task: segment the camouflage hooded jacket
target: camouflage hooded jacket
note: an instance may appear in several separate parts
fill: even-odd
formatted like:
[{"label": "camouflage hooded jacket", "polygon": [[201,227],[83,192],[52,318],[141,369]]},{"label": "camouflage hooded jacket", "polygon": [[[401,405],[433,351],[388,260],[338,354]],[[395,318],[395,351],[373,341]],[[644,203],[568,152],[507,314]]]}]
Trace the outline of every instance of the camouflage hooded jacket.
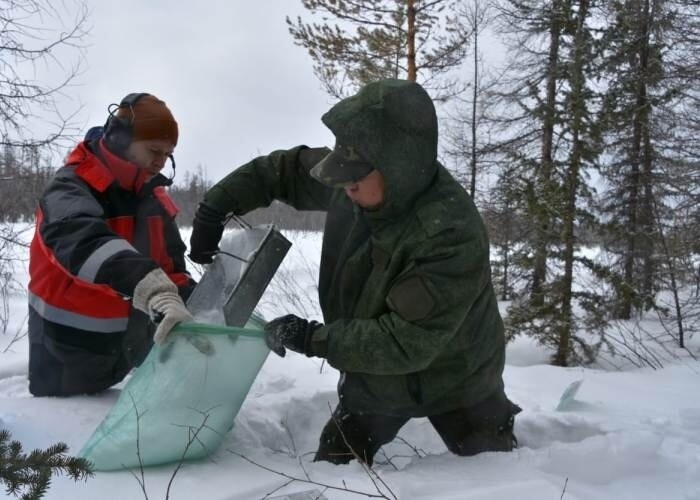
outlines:
[{"label": "camouflage hooded jacket", "polygon": [[204,199],[220,212],[242,214],[278,199],[300,210],[327,210],[319,278],[319,297],[325,324],[313,334],[312,353],[325,357],[341,374],[338,389],[343,405],[351,411],[406,416],[426,416],[476,404],[501,387],[504,358],[503,327],[491,281],[488,243],[485,227],[470,197],[437,160],[437,123],[432,103],[420,85],[400,80],[384,80],[367,85],[355,96],[342,100],[321,118],[338,139],[352,145],[383,175],[385,183],[384,203],[378,210],[366,211],[352,204],[342,189],[329,188],[311,177],[308,171],[329,152],[324,148],[311,149],[301,146],[260,157],[237,169],[211,188]]}]

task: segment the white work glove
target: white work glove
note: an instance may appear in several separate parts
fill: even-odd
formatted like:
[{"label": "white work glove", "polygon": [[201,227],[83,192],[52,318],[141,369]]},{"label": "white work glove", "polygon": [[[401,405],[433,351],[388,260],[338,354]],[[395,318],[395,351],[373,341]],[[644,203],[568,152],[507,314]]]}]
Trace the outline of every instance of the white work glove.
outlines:
[{"label": "white work glove", "polygon": [[177,287],[162,269],[157,268],[146,275],[137,285],[134,290],[133,306],[149,315],[151,319],[155,321],[160,318],[154,337],[154,342],[162,343],[171,331],[178,323],[192,321],[192,317],[178,293]]}]

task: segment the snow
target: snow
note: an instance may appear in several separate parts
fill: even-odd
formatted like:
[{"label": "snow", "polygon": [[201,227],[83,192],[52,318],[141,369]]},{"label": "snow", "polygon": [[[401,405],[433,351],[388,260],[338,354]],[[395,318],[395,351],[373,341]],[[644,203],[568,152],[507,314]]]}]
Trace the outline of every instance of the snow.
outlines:
[{"label": "snow", "polygon": [[[598,368],[562,368],[546,365],[549,354],[529,339],[518,338],[508,346],[505,379],[507,395],[523,408],[514,426],[520,447],[512,453],[484,453],[474,457],[457,457],[448,452],[427,419],[413,419],[400,431],[400,439],[386,446],[376,457],[375,471],[392,493],[380,485],[385,495],[402,499],[568,499],[669,499],[700,500],[700,363],[681,351],[660,369],[625,367],[624,371],[608,371]],[[378,495],[368,475],[358,463],[340,466],[312,462],[319,434],[337,400],[336,392],[337,372],[321,361],[289,352],[285,358],[269,355],[222,447],[208,460],[183,465],[168,489],[176,464],[144,470],[147,498],[245,500],[317,489],[330,499],[367,498],[314,484],[292,482],[261,467],[318,483]],[[27,390],[27,338],[5,348],[26,320],[26,298],[19,292],[10,300],[10,321],[6,333],[0,336],[0,423],[29,449],[63,441],[76,453],[114,403],[123,384],[96,396],[65,398],[33,398]],[[291,312],[321,319],[315,299],[314,271],[320,250],[320,236],[313,233],[290,233],[294,246],[260,304],[265,317]],[[54,476],[46,499],[129,499],[146,498],[136,479],[139,470],[97,474],[82,484]],[[579,391],[562,412],[555,410],[565,389],[576,380],[583,380]],[[700,342],[694,337],[689,342],[689,350],[698,357]],[[18,281],[26,285],[26,268],[14,270]],[[288,284],[296,283],[296,294],[289,291]]]}]

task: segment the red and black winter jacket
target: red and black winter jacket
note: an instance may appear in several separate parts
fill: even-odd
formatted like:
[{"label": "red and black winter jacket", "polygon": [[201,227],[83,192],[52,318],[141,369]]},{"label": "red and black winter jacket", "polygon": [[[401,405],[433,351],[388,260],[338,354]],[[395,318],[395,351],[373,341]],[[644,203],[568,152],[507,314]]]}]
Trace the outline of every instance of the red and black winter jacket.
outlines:
[{"label": "red and black winter jacket", "polygon": [[174,220],[177,208],[164,190],[171,181],[160,174],[145,182],[145,170],[112,154],[101,141],[81,142],[68,157],[65,166],[60,169],[41,198],[37,212],[36,231],[31,244],[29,294],[30,314],[38,314],[46,324],[42,328],[49,331],[67,327],[66,331],[81,330],[96,333],[125,332],[131,308],[130,299],[138,282],[153,269],[160,266],[181,290],[191,289],[194,283],[186,270],[184,255],[186,249]]}]

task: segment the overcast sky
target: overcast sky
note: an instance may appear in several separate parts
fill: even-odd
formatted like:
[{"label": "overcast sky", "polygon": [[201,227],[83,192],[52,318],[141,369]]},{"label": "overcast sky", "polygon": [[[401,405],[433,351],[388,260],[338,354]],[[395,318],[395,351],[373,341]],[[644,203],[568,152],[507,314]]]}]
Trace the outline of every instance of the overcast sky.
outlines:
[{"label": "overcast sky", "polygon": [[89,34],[84,73],[77,79],[80,85],[69,90],[70,97],[84,105],[79,121],[87,126],[104,123],[108,104],[119,100],[129,92],[149,92],[164,100],[174,114],[181,130],[175,154],[180,181],[185,170],[194,170],[199,163],[205,167],[208,179],[216,181],[238,166],[258,155],[304,143],[310,145],[333,145],[333,136],[320,121],[320,117],[334,102],[322,91],[313,73],[311,60],[304,49],[293,44],[285,22],[286,14],[293,17],[304,11],[299,0],[209,0],[202,2],[179,0],[133,0],[107,1],[89,0],[91,30]]},{"label": "overcast sky", "polygon": [[[178,170],[177,182],[183,180],[185,171],[194,172],[201,164],[209,181],[217,181],[231,171],[255,157],[279,149],[304,144],[311,146],[333,146],[334,138],[319,118],[336,102],[323,91],[313,72],[311,59],[304,48],[295,46],[286,26],[286,16],[310,18],[300,0],[209,0],[202,2],[187,0],[85,0],[89,9],[89,33],[86,37],[82,72],[65,91],[58,104],[65,116],[79,107],[81,112],[73,120],[82,134],[91,126],[105,124],[108,104],[118,102],[131,92],[150,92],[166,102],[179,124],[180,134],[175,154]],[[504,55],[500,42],[491,36],[479,42],[487,69],[497,66]],[[81,0],[65,0],[54,6],[51,0],[43,0],[63,12],[64,30],[72,26],[70,13]],[[55,56],[68,69],[79,53],[65,48]],[[48,72],[47,83],[42,80],[42,68],[34,66],[35,77],[46,86],[56,82],[55,66],[43,71]],[[33,124],[31,130],[38,138],[46,124]],[[460,72],[470,73],[470,58]],[[446,132],[443,121],[441,136]],[[446,116],[443,108],[438,114]]]}]

